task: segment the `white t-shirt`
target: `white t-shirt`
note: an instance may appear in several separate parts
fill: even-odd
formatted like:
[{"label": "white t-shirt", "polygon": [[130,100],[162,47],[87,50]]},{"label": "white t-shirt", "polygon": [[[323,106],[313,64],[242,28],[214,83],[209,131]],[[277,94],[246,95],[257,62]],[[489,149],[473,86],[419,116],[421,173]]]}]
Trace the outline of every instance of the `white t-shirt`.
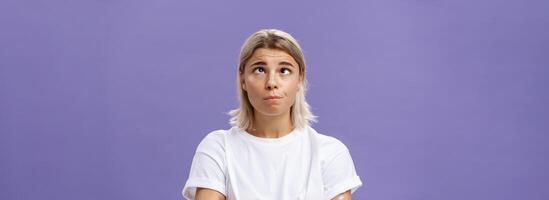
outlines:
[{"label": "white t-shirt", "polygon": [[197,147],[192,163],[188,179],[182,191],[183,196],[188,199],[194,199],[196,188],[201,187],[215,190],[225,195],[227,200],[247,200],[264,199],[289,200],[330,199],[343,192],[349,190],[353,192],[363,184],[356,172],[349,150],[342,142],[335,138],[318,133],[310,126],[295,129],[289,134],[279,138],[262,138],[254,136],[242,129],[235,126],[230,129],[213,131],[206,136]]}]

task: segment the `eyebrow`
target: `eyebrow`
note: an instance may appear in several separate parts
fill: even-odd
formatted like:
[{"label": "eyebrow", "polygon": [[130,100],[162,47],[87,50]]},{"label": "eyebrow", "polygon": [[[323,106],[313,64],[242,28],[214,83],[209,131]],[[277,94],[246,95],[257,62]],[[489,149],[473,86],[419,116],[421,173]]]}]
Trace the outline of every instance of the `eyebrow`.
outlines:
[{"label": "eyebrow", "polygon": [[[255,62],[249,66],[260,65],[266,65],[266,62],[262,61],[257,61]],[[279,61],[279,65],[287,65],[293,67],[294,67],[293,64],[292,64],[289,62],[285,61],[281,61],[280,63]]]}]

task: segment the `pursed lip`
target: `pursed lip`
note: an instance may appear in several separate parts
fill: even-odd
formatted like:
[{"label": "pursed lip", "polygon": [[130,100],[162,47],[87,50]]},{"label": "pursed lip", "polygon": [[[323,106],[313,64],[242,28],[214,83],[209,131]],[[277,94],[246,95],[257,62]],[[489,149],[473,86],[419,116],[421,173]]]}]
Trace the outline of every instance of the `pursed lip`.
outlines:
[{"label": "pursed lip", "polygon": [[265,100],[274,99],[279,99],[283,97],[279,96],[269,96],[263,99]]}]

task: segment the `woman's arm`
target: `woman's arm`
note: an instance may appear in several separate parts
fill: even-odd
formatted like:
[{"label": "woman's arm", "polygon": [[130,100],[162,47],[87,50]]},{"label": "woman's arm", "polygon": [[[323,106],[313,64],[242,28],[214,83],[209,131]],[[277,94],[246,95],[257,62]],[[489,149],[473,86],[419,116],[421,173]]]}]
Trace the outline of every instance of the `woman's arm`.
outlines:
[{"label": "woman's arm", "polygon": [[352,200],[352,198],[351,191],[349,190],[336,196],[331,200]]},{"label": "woman's arm", "polygon": [[218,191],[206,188],[202,188],[198,187],[196,191],[195,200],[224,200],[226,199],[224,195]]}]

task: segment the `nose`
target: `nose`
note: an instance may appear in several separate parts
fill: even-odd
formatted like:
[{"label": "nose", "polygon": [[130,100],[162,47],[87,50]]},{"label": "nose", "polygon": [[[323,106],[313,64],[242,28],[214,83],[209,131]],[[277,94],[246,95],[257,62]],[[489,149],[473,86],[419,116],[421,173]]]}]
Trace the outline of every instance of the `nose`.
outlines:
[{"label": "nose", "polygon": [[275,73],[271,73],[268,77],[268,79],[266,85],[266,89],[269,90],[278,89],[278,84],[276,80]]}]

